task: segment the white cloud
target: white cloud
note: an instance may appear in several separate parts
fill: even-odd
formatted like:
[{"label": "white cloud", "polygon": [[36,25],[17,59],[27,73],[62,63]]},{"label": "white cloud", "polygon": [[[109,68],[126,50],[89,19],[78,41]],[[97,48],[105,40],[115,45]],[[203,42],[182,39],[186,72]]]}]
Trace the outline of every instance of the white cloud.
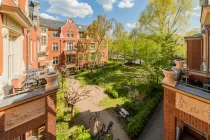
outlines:
[{"label": "white cloud", "polygon": [[113,6],[113,4],[117,1],[115,0],[97,0],[99,4],[101,4],[106,11],[112,10]]},{"label": "white cloud", "polygon": [[132,29],[137,27],[138,26],[138,22],[133,22],[135,23],[128,23],[124,26],[126,27]]},{"label": "white cloud", "polygon": [[89,15],[92,15],[93,14],[93,10],[92,10],[91,6],[86,3],[80,2],[77,1],[79,0],[48,0],[48,1],[50,5],[49,9],[46,10],[50,13],[58,14],[66,17],[78,17],[83,18]]},{"label": "white cloud", "polygon": [[123,1],[119,2],[118,7],[121,8],[130,8],[134,6],[134,4],[133,0],[121,0]]},{"label": "white cloud", "polygon": [[191,12],[187,11],[186,14],[187,15],[195,16],[199,17],[201,14],[201,7],[199,6],[196,7],[195,6]]},{"label": "white cloud", "polygon": [[54,17],[49,15],[45,13],[41,13],[40,16],[43,18],[54,20],[59,20],[59,17]]}]

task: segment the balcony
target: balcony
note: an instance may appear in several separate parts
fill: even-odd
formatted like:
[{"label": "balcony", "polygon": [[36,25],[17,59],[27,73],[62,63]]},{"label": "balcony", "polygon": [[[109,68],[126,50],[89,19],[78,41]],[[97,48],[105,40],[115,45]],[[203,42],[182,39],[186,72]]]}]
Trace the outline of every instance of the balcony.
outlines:
[{"label": "balcony", "polygon": [[2,94],[0,94],[0,98],[3,100],[0,100],[0,108],[2,108],[15,103],[25,100],[29,100],[29,99],[34,97],[43,95],[50,92],[55,92],[59,89],[58,80],[58,72],[49,72],[49,70],[47,69],[43,70],[39,69],[32,69],[31,71],[30,69],[21,87],[17,88],[14,88],[15,92],[11,94],[6,95]]},{"label": "balcony", "polygon": [[176,67],[174,67],[171,69],[167,69],[163,70],[164,76],[164,80],[163,78],[162,84],[167,86],[172,87],[179,90],[205,98],[210,99],[210,73],[208,73],[201,71],[197,71],[189,69],[183,68],[183,64],[183,62],[177,63],[176,62]]},{"label": "balcony", "polygon": [[65,52],[65,55],[76,55],[77,54],[77,50],[75,49],[71,50],[65,50],[64,54]]},{"label": "balcony", "polygon": [[204,25],[210,25],[210,5],[206,5],[208,6],[204,6],[202,9],[201,16],[201,24]]}]

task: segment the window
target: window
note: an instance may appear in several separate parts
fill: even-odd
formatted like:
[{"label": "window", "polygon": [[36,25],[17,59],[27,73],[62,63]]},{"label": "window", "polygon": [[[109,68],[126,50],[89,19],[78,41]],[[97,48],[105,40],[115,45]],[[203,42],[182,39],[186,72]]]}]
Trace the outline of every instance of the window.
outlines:
[{"label": "window", "polygon": [[71,32],[71,37],[74,38],[74,32]]},{"label": "window", "polygon": [[41,36],[41,43],[42,45],[46,45],[46,36]]},{"label": "window", "polygon": [[88,54],[84,54],[84,60],[87,61],[88,59]]},{"label": "window", "polygon": [[57,65],[58,63],[58,57],[53,57],[53,65]]},{"label": "window", "polygon": [[71,29],[71,25],[70,24],[68,28]]},{"label": "window", "polygon": [[104,59],[105,53],[103,51],[101,54],[101,58]]},{"label": "window", "polygon": [[87,50],[87,43],[84,44],[84,49]]},{"label": "window", "polygon": [[82,61],[83,59],[83,54],[79,54],[79,60]]},{"label": "window", "polygon": [[95,54],[93,52],[91,55],[91,60],[94,61],[95,59]]},{"label": "window", "polygon": [[82,50],[82,43],[79,43],[79,50]]},{"label": "window", "polygon": [[71,56],[67,55],[67,57],[66,62],[69,63],[74,63],[74,56]]},{"label": "window", "polygon": [[60,37],[58,35],[58,31],[54,31],[53,33],[53,37]]},{"label": "window", "polygon": [[58,51],[58,43],[53,43],[52,51]]},{"label": "window", "polygon": [[91,43],[91,49],[95,50],[95,43]]},{"label": "window", "polygon": [[46,33],[47,32],[46,28],[41,28],[42,33]]},{"label": "window", "polygon": [[67,51],[73,50],[73,43],[67,43]]},{"label": "window", "polygon": [[70,37],[70,32],[67,32],[67,37]]}]

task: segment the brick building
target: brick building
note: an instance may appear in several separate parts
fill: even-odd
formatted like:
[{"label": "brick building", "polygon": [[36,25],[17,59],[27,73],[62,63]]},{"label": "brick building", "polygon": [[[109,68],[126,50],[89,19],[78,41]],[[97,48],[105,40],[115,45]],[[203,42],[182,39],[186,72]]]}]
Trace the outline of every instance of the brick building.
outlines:
[{"label": "brick building", "polygon": [[32,2],[28,0],[0,0],[0,140],[23,140],[32,138],[37,139],[49,139],[56,140],[56,133],[55,129],[56,123],[56,93],[58,89],[57,73],[45,74],[38,74],[37,67],[38,69],[38,56],[37,54],[40,40],[39,21],[39,10],[40,6],[38,2],[34,1]]},{"label": "brick building", "polygon": [[99,49],[98,47],[98,43],[93,40],[94,39],[87,37],[89,36],[85,36],[85,31],[87,30],[88,26],[77,24],[76,24],[71,18],[66,21],[59,21],[41,18],[40,17],[41,43],[41,44],[38,50],[38,54],[39,65],[40,67],[44,66],[46,61],[52,61],[55,66],[58,65],[68,65],[70,69],[71,68],[85,68],[89,67],[94,64],[95,57],[97,50],[99,57],[99,59],[97,63],[101,63],[102,64],[107,62],[108,60],[108,45],[106,41],[104,40],[102,44],[101,44]]},{"label": "brick building", "polygon": [[198,140],[205,140],[210,139],[210,73],[210,46],[209,42],[210,30],[210,0],[200,0],[201,5],[202,9],[201,16],[201,32],[202,33],[186,37],[185,38],[187,45],[187,61],[186,59],[187,66],[183,67],[185,62],[182,60],[176,60],[176,67],[171,69],[164,69],[163,72],[165,77],[163,81],[164,93],[164,140],[177,140],[181,139]]}]

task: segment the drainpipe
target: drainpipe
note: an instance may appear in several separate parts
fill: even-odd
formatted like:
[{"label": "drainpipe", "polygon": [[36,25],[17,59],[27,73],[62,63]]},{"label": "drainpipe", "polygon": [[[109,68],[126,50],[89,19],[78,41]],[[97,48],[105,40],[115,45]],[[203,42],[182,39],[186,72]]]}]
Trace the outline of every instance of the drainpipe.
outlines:
[{"label": "drainpipe", "polygon": [[31,40],[29,38],[30,34],[30,30],[27,30],[26,41],[26,74],[28,72],[29,66],[29,46],[30,48],[29,44],[30,45],[29,41]]},{"label": "drainpipe", "polygon": [[207,73],[209,73],[209,53],[210,55],[209,50],[209,31],[207,26],[207,34],[206,32],[207,38],[206,36],[207,40]]}]

